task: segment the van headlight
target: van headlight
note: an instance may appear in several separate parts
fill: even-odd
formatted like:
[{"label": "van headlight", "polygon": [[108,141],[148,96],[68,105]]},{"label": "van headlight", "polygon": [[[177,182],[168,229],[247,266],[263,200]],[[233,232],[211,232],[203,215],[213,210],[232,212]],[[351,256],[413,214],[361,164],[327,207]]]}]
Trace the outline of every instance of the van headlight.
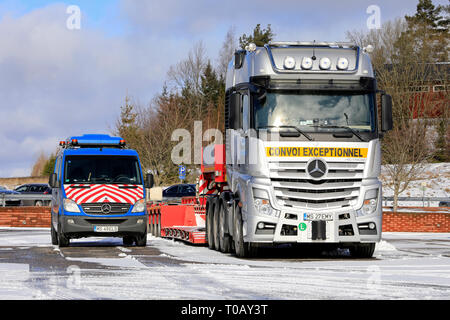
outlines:
[{"label": "van headlight", "polygon": [[65,198],[63,201],[63,207],[66,212],[80,213],[81,212],[77,204],[77,203],[70,199]]},{"label": "van headlight", "polygon": [[269,200],[269,196],[266,190],[260,189],[255,189],[254,187],[253,191],[254,201],[254,205],[256,209],[259,213],[271,216],[278,217],[280,216],[280,211],[277,210],[272,207]]},{"label": "van headlight", "polygon": [[371,214],[375,212],[377,208],[378,202],[378,190],[380,189],[376,188],[378,189],[373,189],[366,191],[366,193],[364,199],[363,205],[360,209],[356,211],[356,215],[359,216],[363,216]]},{"label": "van headlight", "polygon": [[140,212],[144,212],[146,207],[146,204],[145,199],[140,199],[135,203],[131,212],[134,213]]}]

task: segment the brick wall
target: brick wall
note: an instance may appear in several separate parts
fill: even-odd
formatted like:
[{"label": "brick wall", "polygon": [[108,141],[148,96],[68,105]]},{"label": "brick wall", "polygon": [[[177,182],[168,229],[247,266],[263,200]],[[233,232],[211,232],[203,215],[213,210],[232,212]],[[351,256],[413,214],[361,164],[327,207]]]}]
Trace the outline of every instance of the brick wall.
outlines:
[{"label": "brick wall", "polygon": [[[413,210],[413,209],[421,212],[389,212],[386,210],[383,214],[383,223],[382,230],[385,232],[450,232],[450,208],[407,208]],[[0,207],[0,227],[50,227],[50,207]]]},{"label": "brick wall", "polygon": [[51,216],[49,207],[0,207],[0,227],[50,227],[50,222]]},{"label": "brick wall", "polygon": [[[399,212],[383,212],[383,223],[382,230],[386,232],[450,232],[450,208],[404,208]],[[406,210],[417,211],[415,212],[406,212]]]}]

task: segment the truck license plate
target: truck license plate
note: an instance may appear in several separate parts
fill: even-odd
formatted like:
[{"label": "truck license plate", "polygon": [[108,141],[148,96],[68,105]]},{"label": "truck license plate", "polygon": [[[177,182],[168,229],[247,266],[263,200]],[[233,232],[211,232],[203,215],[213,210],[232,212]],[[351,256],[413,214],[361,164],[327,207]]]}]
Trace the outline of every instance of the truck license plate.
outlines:
[{"label": "truck license plate", "polygon": [[118,232],[118,226],[94,226],[94,231],[97,232]]},{"label": "truck license plate", "polygon": [[333,214],[331,213],[304,213],[304,218],[303,216],[304,221],[332,221],[333,219]]}]

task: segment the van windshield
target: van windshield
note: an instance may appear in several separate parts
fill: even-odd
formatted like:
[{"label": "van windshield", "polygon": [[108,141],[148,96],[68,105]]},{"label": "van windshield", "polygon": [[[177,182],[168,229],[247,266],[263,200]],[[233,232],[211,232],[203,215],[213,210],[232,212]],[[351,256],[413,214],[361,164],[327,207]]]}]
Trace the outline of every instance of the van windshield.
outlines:
[{"label": "van windshield", "polygon": [[64,173],[64,184],[142,184],[139,162],[136,157],[130,156],[67,156],[65,160]]}]

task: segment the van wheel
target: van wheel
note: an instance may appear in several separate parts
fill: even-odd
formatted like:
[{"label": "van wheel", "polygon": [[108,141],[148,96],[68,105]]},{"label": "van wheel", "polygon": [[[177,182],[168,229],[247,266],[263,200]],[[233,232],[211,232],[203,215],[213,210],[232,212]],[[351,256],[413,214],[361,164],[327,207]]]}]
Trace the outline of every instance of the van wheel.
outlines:
[{"label": "van wheel", "polygon": [[128,246],[129,246],[133,245],[133,241],[134,242],[132,237],[128,236],[124,236],[123,239],[123,245]]},{"label": "van wheel", "polygon": [[366,244],[358,244],[353,246],[349,248],[351,256],[357,258],[371,258],[373,255],[375,248],[375,243],[370,243]]},{"label": "van wheel", "polygon": [[58,227],[58,231],[57,233],[58,237],[58,241],[59,247],[68,247],[70,243],[70,238],[65,235],[62,231],[60,224]]},{"label": "van wheel", "polygon": [[51,222],[51,237],[52,245],[58,245],[58,236],[56,230],[54,228],[53,222]]},{"label": "van wheel", "polygon": [[147,233],[145,232],[144,234],[140,235],[135,238],[136,245],[140,247],[145,247],[147,244]]}]

